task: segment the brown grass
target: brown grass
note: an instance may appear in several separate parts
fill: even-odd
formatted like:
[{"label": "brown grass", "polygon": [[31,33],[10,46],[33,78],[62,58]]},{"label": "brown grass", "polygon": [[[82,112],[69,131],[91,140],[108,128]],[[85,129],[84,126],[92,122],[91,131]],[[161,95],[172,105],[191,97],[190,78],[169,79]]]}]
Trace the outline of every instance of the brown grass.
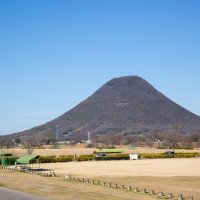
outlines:
[{"label": "brown grass", "polygon": [[103,176],[116,177],[133,176],[131,177],[140,176],[148,176],[161,177],[184,176],[200,176],[200,172],[199,168],[200,164],[200,158],[191,158],[189,159],[153,159],[130,161],[131,160],[111,161],[97,161],[79,162],[57,163],[51,163],[41,164],[41,167],[52,169],[54,169],[57,174],[74,174],[88,176],[97,176],[95,177]]},{"label": "brown grass", "polygon": [[138,194],[131,192],[113,189],[111,188],[103,187],[89,184],[85,184],[65,181],[62,177],[51,178],[47,177],[42,177],[35,175],[25,174],[8,171],[4,171],[0,170],[0,185],[2,184],[6,187],[13,189],[31,193],[36,195],[48,197],[49,199],[62,200],[106,200],[130,200],[128,199],[135,200],[141,199],[144,200],[152,200],[156,198],[146,195],[142,194]]},{"label": "brown grass", "polygon": [[148,160],[126,161],[102,161],[80,162],[60,163],[44,164],[40,165],[45,168],[49,168],[54,169],[56,173],[62,176],[69,174],[76,176],[88,178],[93,178],[97,180],[101,180],[110,181],[114,183],[124,184],[128,185],[137,186],[142,188],[146,187],[148,189],[155,189],[157,192],[162,191],[168,193],[172,192],[177,195],[180,193],[184,194],[186,196],[193,195],[196,199],[200,199],[200,172],[199,168],[200,164],[200,159],[197,158],[193,159],[162,159]]},{"label": "brown grass", "polygon": [[[91,154],[93,153],[95,149],[90,149],[86,148],[82,145],[70,146],[72,145],[67,145],[60,149],[35,149],[33,150],[33,154],[45,156],[48,155],[73,155],[75,154],[80,155]],[[117,146],[117,148],[123,149],[126,151],[123,153],[162,153],[166,151],[165,149],[160,149],[144,147],[137,147],[136,149],[132,150],[128,149],[128,146]],[[24,154],[28,151],[26,149],[22,149],[18,148],[19,149],[14,148],[16,149],[10,149],[8,150],[9,152],[19,156]],[[198,149],[190,150],[176,150],[176,152],[200,152],[200,151],[199,147]]]},{"label": "brown grass", "polygon": [[[181,193],[186,196],[193,195],[195,200],[200,200],[200,172],[199,168],[200,164],[200,159],[196,158],[190,159],[162,159],[148,160],[126,161],[102,161],[80,162],[58,163],[41,164],[41,167],[52,169],[54,169],[57,174],[61,175],[61,178],[51,178],[51,179],[34,176],[23,174],[24,180],[20,179],[21,175],[8,172],[0,173],[0,185],[4,185],[19,190],[25,191],[58,199],[105,199],[150,199],[149,196],[138,196],[122,191],[117,191],[113,192],[108,188],[103,188],[99,186],[95,186],[63,182],[62,178],[67,174],[83,177],[92,178],[99,180],[112,181],[110,182],[141,187],[141,188],[154,189],[157,191],[162,191],[167,193],[172,192],[177,195]],[[94,149],[86,149],[82,146],[67,146],[62,149],[34,149],[33,154],[46,155],[54,155],[89,154],[93,153]],[[132,152],[143,153],[160,153],[166,151],[153,148],[145,148],[139,147],[134,150],[130,150],[126,147],[118,147],[126,149],[126,153]],[[26,149],[10,149],[10,152],[20,155],[26,153]],[[175,150],[178,152],[200,152],[200,148],[193,150]],[[13,179],[18,181],[12,182]]]}]

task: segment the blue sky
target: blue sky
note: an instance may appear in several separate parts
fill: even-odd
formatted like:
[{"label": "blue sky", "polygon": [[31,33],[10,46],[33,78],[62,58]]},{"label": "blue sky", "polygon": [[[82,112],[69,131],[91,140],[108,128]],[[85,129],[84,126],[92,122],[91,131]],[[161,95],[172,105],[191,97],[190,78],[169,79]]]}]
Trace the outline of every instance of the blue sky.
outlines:
[{"label": "blue sky", "polygon": [[24,0],[17,1],[13,0],[0,0],[0,90],[1,94],[0,107],[0,135],[24,130],[48,121],[67,111],[89,96],[103,84],[112,78],[129,75],[138,75],[149,81],[152,85],[174,101],[196,114],[200,115],[200,94],[199,90],[200,82],[200,1],[190,0],[94,0],[32,0],[28,1]]}]

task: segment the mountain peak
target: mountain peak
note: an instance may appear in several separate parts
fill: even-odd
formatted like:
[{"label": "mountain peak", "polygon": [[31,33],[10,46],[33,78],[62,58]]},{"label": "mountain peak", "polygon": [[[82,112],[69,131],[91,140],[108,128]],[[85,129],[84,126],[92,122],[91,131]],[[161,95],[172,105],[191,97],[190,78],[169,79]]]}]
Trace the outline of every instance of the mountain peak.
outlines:
[{"label": "mountain peak", "polygon": [[128,87],[135,86],[139,84],[145,84],[150,85],[149,83],[142,78],[138,76],[134,75],[135,76],[124,76],[116,78],[114,78],[107,82],[104,86],[108,86],[109,87],[114,86],[119,87],[121,86],[126,87],[126,86]]}]

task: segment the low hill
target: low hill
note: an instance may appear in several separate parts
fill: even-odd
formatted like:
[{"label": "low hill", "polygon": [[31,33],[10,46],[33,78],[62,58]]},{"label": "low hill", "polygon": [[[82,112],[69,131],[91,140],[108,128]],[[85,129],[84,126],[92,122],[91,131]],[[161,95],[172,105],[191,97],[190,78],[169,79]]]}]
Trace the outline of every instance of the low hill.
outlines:
[{"label": "low hill", "polygon": [[74,136],[86,135],[88,131],[94,134],[104,134],[127,133],[131,134],[151,132],[151,131],[176,130],[187,133],[189,133],[195,130],[200,130],[200,117],[190,112],[172,101],[154,88],[153,86],[143,79],[137,76],[127,76],[125,77],[115,78],[109,81],[88,98],[75,107],[54,120],[42,125],[20,133],[13,134],[12,136],[47,136],[55,138],[56,126],[59,126],[59,131],[60,135],[67,133],[70,133]]}]

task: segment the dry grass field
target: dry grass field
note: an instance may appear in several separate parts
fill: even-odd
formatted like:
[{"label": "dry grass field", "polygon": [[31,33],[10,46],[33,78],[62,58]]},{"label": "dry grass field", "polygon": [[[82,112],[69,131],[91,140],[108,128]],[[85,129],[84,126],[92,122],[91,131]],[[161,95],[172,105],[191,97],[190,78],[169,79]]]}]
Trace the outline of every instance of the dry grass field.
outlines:
[{"label": "dry grass field", "polygon": [[[56,170],[54,172],[61,177],[53,178],[47,178],[24,174],[22,175],[10,172],[0,172],[0,185],[16,189],[50,197],[53,199],[84,199],[100,200],[106,199],[110,200],[119,199],[124,200],[132,199],[143,200],[149,199],[153,198],[145,195],[131,194],[125,191],[119,191],[112,189],[99,186],[94,186],[78,183],[71,183],[64,181],[64,176],[68,175],[105,181],[109,182],[134,186],[141,188],[147,188],[148,191],[153,189],[157,192],[161,191],[167,193],[171,192],[176,195],[181,193],[186,197],[193,195],[195,200],[200,200],[200,158],[192,158],[190,159],[152,159],[132,161],[99,161],[77,162],[58,163],[40,164],[40,167]],[[61,149],[34,149],[33,154],[45,155],[71,155],[75,154],[80,155],[93,153],[94,149],[86,149],[82,144],[77,146],[66,146]],[[125,153],[135,152],[136,153],[160,153],[166,151],[153,148],[148,148],[138,147],[132,151],[126,146],[121,146],[116,148],[125,149]],[[8,150],[16,155],[22,155],[26,153],[26,149],[10,149]],[[176,152],[200,152],[200,149],[195,149],[193,150],[176,150]],[[13,183],[12,179],[18,180]],[[24,176],[24,180],[20,178]],[[12,184],[8,184],[10,180]]]},{"label": "dry grass field", "polygon": [[0,170],[0,187],[5,187],[25,192],[31,193],[37,195],[46,197],[53,200],[140,200],[138,199],[145,200],[155,200],[156,198],[147,195],[120,190],[88,184],[85,184],[65,181],[63,177],[42,177],[37,175],[33,175],[21,173],[18,173],[10,171]]},{"label": "dry grass field", "polygon": [[105,176],[105,177],[109,176],[114,177],[122,177],[133,176],[131,177],[140,176],[149,176],[160,177],[183,176],[200,176],[200,158],[193,158],[191,159],[151,159],[131,161],[132,160],[106,161],[97,161],[77,162],[57,163],[53,163],[39,164],[43,168],[47,168],[54,169],[56,174],[63,175],[70,174],[81,175],[90,177],[93,176],[99,177]]},{"label": "dry grass field", "polygon": [[[95,149],[89,148],[85,148],[84,145],[80,144],[82,145],[74,145],[76,146],[67,145],[59,149],[48,149],[50,148],[42,149],[34,149],[32,154],[44,156],[51,155],[75,155],[73,154],[80,155],[91,154],[93,153]],[[166,151],[165,149],[160,149],[144,147],[138,147],[135,149],[131,150],[127,147],[129,146],[117,146],[117,148],[124,149],[124,153],[133,153],[131,152],[138,153],[162,153]],[[14,149],[9,149],[8,151],[18,156],[25,154],[27,151],[26,149],[16,148]],[[185,149],[176,150],[176,152],[200,152],[200,148],[196,148],[198,149],[190,150],[183,150]]]},{"label": "dry grass field", "polygon": [[186,196],[193,195],[195,198],[200,200],[200,158],[195,158],[193,159],[160,159],[148,160],[126,161],[101,161],[79,162],[62,163],[42,164],[41,167],[47,168],[54,169],[56,173],[62,176],[70,174],[74,176],[89,178],[93,178],[97,180],[101,180],[110,181],[114,183],[124,184],[129,185],[141,187],[141,188],[154,189],[158,192],[161,191],[168,193],[172,192],[177,195],[180,193],[184,194]]}]

